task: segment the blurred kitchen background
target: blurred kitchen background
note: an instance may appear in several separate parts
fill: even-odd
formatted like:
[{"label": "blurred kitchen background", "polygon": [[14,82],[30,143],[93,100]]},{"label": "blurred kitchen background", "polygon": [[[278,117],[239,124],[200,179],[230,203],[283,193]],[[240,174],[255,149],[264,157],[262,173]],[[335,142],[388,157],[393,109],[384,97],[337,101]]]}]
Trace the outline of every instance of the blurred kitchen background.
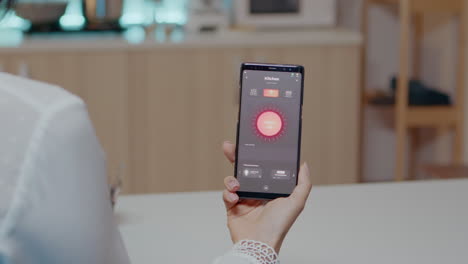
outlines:
[{"label": "blurred kitchen background", "polygon": [[468,95],[465,91],[466,0],[425,1],[417,0],[231,0],[20,0],[0,23],[0,70],[25,77],[56,84],[82,97],[86,102],[98,135],[108,156],[109,178],[112,183],[121,183],[124,193],[137,193],[211,190],[221,188],[223,178],[234,170],[223,157],[220,146],[224,140],[234,141],[238,102],[239,65],[245,61],[303,64],[306,68],[302,157],[312,168],[314,184],[344,184],[364,182],[414,180],[468,177],[468,141],[463,139],[468,122],[468,108],[464,107]]}]

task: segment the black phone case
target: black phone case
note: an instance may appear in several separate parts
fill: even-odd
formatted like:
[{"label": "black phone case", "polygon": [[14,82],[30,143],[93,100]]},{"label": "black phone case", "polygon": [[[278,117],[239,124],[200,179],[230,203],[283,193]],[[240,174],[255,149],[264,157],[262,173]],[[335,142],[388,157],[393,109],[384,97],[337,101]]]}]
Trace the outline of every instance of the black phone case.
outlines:
[{"label": "black phone case", "polygon": [[[239,82],[239,106],[237,123],[236,142],[236,147],[234,173],[234,175],[237,179],[237,171],[238,165],[237,163],[240,125],[239,123],[242,105],[242,84],[243,80],[242,75],[245,70],[278,71],[283,72],[298,72],[302,74],[301,87],[301,99],[299,131],[297,147],[298,154],[296,178],[296,186],[299,176],[301,149],[302,127],[302,116],[304,92],[304,82],[305,76],[304,67],[300,65],[281,64],[259,63],[243,63],[241,66]],[[278,193],[250,192],[246,192],[238,191],[237,193],[240,199],[270,200],[282,197],[289,197],[290,193],[286,194]]]}]

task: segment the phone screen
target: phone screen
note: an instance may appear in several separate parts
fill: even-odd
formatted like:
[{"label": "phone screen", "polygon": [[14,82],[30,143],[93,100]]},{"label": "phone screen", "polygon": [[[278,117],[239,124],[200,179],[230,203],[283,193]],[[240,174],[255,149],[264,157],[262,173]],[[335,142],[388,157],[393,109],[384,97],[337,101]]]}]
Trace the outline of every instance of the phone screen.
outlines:
[{"label": "phone screen", "polygon": [[253,67],[257,69],[251,69],[243,65],[241,75],[241,98],[237,139],[236,176],[240,183],[239,196],[258,198],[275,198],[291,194],[297,183],[297,177],[300,155],[300,149],[303,73],[302,67],[296,66],[291,69],[286,67],[277,67],[283,71],[263,70],[272,68]]}]

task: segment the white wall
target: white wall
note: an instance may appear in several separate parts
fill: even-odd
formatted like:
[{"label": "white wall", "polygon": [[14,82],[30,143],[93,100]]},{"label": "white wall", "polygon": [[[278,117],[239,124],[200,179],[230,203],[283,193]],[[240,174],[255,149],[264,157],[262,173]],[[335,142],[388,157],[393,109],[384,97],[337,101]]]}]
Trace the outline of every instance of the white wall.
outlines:
[{"label": "white wall", "polygon": [[[456,21],[432,16],[427,19],[425,26],[427,32],[424,39],[422,65],[422,79],[431,86],[453,94],[456,83],[455,75],[456,71],[457,42]],[[398,50],[399,28],[398,17],[392,12],[385,8],[379,7],[372,7],[369,12],[369,34],[367,56],[367,89],[389,89],[389,78],[398,71]],[[363,176],[366,181],[380,181],[393,179],[393,173],[395,158],[395,136],[391,120],[391,114],[384,115],[382,111],[372,107],[368,107],[365,112],[366,119],[365,123],[364,158]],[[341,25],[358,31],[360,30],[362,0],[339,0],[338,9]],[[448,149],[442,153],[433,152],[435,144],[441,144],[449,148],[450,136],[435,141],[429,139],[433,137],[431,131],[423,131],[424,145],[419,154],[420,163],[424,163],[436,161],[443,163],[449,159],[450,150]],[[465,152],[468,153],[468,144],[465,144]],[[420,172],[418,177],[425,177]]]}]

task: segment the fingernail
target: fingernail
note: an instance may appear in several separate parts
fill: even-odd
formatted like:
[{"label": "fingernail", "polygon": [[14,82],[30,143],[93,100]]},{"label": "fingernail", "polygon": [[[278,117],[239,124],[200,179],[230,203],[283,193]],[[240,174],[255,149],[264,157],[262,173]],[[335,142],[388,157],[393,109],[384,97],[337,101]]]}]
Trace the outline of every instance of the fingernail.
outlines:
[{"label": "fingernail", "polygon": [[224,144],[232,144],[231,141],[224,141]]},{"label": "fingernail", "polygon": [[230,180],[228,184],[231,190],[232,189],[233,189],[237,187],[238,185],[237,181],[235,180]]},{"label": "fingernail", "polygon": [[235,202],[237,199],[237,195],[233,193],[229,193],[229,199],[231,202]]},{"label": "fingernail", "polygon": [[304,168],[308,173],[309,171],[309,167],[306,161],[304,164]]}]

